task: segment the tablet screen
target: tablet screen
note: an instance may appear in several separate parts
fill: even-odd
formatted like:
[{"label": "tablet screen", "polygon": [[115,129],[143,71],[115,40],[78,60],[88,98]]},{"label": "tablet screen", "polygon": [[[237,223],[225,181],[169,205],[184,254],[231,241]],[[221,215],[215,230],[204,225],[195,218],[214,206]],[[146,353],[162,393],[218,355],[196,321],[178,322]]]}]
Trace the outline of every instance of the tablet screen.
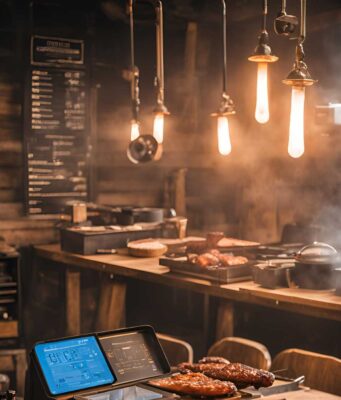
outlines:
[{"label": "tablet screen", "polygon": [[113,383],[116,379],[111,371],[95,336],[86,336],[77,338],[68,339],[52,342],[37,344],[34,349],[37,358],[51,394],[57,395],[81,390]]}]

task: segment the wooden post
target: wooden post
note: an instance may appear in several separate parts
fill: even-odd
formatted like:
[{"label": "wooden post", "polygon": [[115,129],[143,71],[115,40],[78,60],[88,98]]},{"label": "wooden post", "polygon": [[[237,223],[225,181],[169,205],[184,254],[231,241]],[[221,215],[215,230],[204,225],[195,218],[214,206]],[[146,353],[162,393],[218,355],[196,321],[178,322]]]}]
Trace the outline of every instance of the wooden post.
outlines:
[{"label": "wooden post", "polygon": [[220,300],[217,313],[216,336],[216,340],[222,339],[224,337],[228,337],[233,336],[234,332],[234,308],[233,303],[225,300]]},{"label": "wooden post", "polygon": [[81,328],[80,319],[81,321],[80,312],[80,272],[71,271],[67,269],[65,277],[66,302],[66,327],[67,335],[76,335],[80,334]]},{"label": "wooden post", "polygon": [[117,329],[125,325],[125,308],[126,288],[126,284],[112,275],[102,274],[100,288],[100,292],[98,302],[98,308],[96,324],[96,331],[109,330]]}]

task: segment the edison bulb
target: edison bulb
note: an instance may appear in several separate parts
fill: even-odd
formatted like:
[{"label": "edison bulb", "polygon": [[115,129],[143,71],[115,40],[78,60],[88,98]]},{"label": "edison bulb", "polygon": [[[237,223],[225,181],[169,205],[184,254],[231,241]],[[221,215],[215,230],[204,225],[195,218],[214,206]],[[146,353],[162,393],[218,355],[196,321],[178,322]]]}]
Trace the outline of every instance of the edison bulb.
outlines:
[{"label": "edison bulb", "polygon": [[290,125],[289,131],[289,135],[288,152],[290,156],[294,158],[298,158],[303,155],[304,151],[304,113],[305,91],[305,87],[292,86],[291,104]]},{"label": "edison bulb", "polygon": [[218,149],[220,154],[223,155],[227,155],[231,153],[231,143],[230,138],[229,125],[227,116],[219,116],[217,122],[218,144]]},{"label": "edison bulb", "polygon": [[258,62],[257,81],[257,96],[256,103],[255,118],[259,123],[263,124],[269,121],[269,113],[268,94],[268,90],[267,67],[267,63]]},{"label": "edison bulb", "polygon": [[153,135],[157,141],[157,142],[161,144],[163,141],[164,122],[164,115],[162,114],[156,114],[154,119],[153,134]]},{"label": "edison bulb", "polygon": [[140,136],[140,130],[139,123],[135,121],[132,121],[131,126],[131,141],[135,140],[136,139]]}]

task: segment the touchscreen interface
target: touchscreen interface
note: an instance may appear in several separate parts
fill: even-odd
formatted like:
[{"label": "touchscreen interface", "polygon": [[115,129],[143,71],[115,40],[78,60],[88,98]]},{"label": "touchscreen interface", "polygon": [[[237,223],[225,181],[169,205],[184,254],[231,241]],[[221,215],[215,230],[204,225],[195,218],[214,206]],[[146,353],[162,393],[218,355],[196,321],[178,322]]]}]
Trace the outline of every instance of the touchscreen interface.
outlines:
[{"label": "touchscreen interface", "polygon": [[37,344],[34,350],[49,389],[52,394],[61,394],[112,383],[116,380],[112,373],[95,337],[93,336],[82,337],[46,343]]},{"label": "touchscreen interface", "polygon": [[150,341],[153,340],[142,332],[132,332],[127,334],[107,336],[99,339],[109,362],[119,382],[122,383],[160,375],[162,373],[162,369],[158,362],[158,358],[155,352],[155,344]]}]

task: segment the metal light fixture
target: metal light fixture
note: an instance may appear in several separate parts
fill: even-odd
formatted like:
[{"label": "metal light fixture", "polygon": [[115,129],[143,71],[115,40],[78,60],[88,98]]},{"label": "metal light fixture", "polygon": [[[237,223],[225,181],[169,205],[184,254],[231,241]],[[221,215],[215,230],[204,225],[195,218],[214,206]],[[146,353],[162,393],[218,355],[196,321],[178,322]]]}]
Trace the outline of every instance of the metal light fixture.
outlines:
[{"label": "metal light fixture", "polygon": [[132,109],[131,132],[131,141],[137,139],[140,135],[139,109],[140,104],[139,93],[139,70],[135,63],[135,58],[134,35],[134,23],[133,4],[133,0],[129,0],[129,16],[130,28],[131,62],[131,99]]},{"label": "metal light fixture", "polygon": [[225,0],[222,0],[223,12],[223,56],[223,90],[221,103],[219,108],[217,112],[210,115],[217,118],[217,124],[218,146],[219,153],[224,156],[230,154],[232,149],[230,137],[229,125],[228,116],[235,114],[235,110],[233,101],[227,93],[227,42],[226,38],[227,30],[227,19],[226,4]]},{"label": "metal light fixture", "polygon": [[164,65],[163,42],[163,13],[162,2],[158,0],[155,7],[156,15],[156,58],[157,56],[156,70],[155,85],[157,93],[157,102],[154,111],[155,115],[154,120],[153,131],[153,135],[159,144],[163,144],[164,128],[164,116],[170,114],[166,107],[164,103]]},{"label": "metal light fixture", "polygon": [[306,36],[306,0],[301,0],[301,9],[300,32],[298,39],[298,43],[296,47],[296,58],[294,64],[293,69],[283,81],[283,83],[292,87],[291,106],[288,151],[289,155],[294,158],[298,158],[302,156],[304,152],[304,111],[305,91],[305,87],[313,85],[316,81],[310,77],[307,65],[304,61],[305,56],[303,46]]},{"label": "metal light fixture", "polygon": [[155,81],[158,93],[157,100],[157,108],[154,110],[156,114],[154,122],[154,136],[147,134],[141,135],[140,130],[139,111],[140,107],[139,88],[139,70],[135,63],[134,25],[134,11],[133,13],[134,0],[129,0],[129,10],[131,57],[131,99],[132,109],[131,132],[131,141],[127,150],[127,155],[130,161],[134,163],[143,163],[160,159],[162,155],[163,127],[163,116],[169,113],[164,105],[164,86],[163,63],[163,21],[162,4],[160,0],[155,4],[156,20],[157,65],[157,75]]},{"label": "metal light fixture", "polygon": [[269,122],[269,113],[268,90],[268,76],[267,78],[268,63],[272,63],[277,61],[278,57],[272,54],[269,44],[269,36],[266,27],[266,21],[268,9],[268,5],[267,0],[263,0],[263,13],[261,33],[258,38],[259,41],[257,46],[254,51],[254,54],[247,59],[258,64],[257,81],[257,94],[255,114],[255,118],[258,122],[263,124]]}]

